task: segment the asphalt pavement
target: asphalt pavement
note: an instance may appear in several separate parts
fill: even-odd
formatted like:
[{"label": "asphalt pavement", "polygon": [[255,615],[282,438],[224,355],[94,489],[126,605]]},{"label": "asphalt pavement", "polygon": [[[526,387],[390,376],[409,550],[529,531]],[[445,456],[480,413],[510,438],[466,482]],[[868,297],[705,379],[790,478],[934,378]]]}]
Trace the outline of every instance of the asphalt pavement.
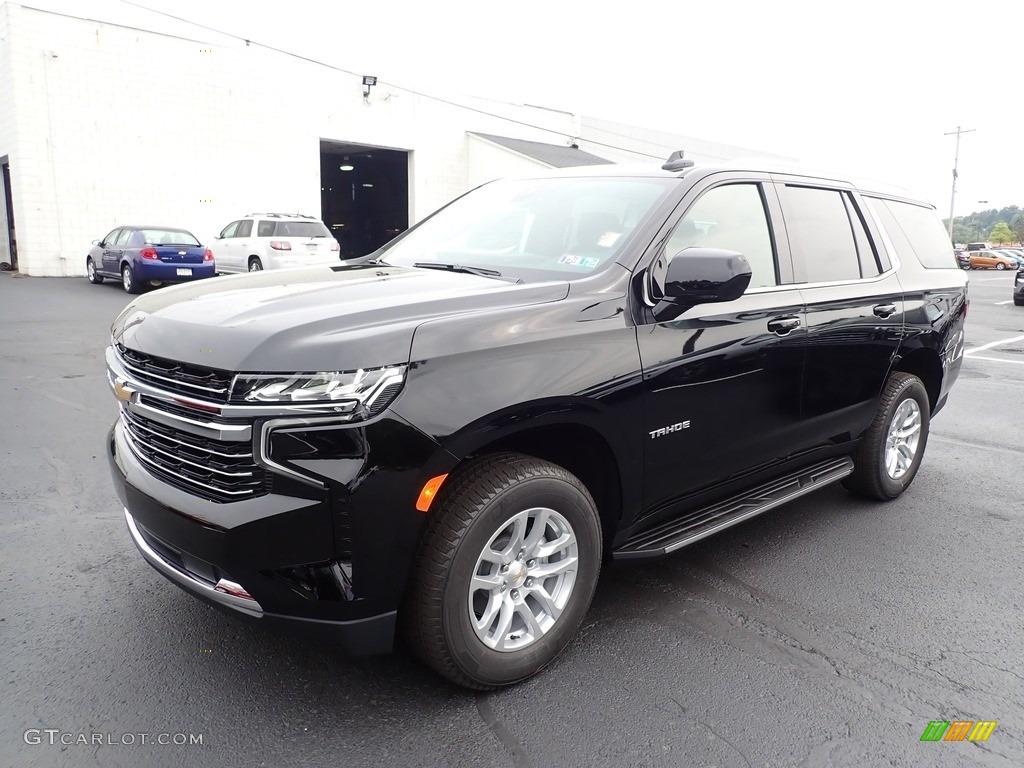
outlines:
[{"label": "asphalt pavement", "polygon": [[[511,689],[478,695],[449,685],[401,650],[392,656],[350,660],[332,648],[240,625],[170,585],[144,562],[129,539],[103,456],[106,431],[117,414],[101,362],[112,319],[130,299],[116,285],[91,286],[83,279],[16,278],[0,273],[0,472],[0,766],[274,766],[606,767],[641,766],[1024,766],[1024,508],[1020,481],[1024,457],[1024,308],[1009,304],[1012,273],[970,272],[969,352],[948,406],[936,417],[925,461],[911,491],[885,506],[858,500],[834,485],[650,565],[607,565],[583,631],[544,674]],[[925,727],[933,720],[998,720],[988,742],[921,742]]]}]

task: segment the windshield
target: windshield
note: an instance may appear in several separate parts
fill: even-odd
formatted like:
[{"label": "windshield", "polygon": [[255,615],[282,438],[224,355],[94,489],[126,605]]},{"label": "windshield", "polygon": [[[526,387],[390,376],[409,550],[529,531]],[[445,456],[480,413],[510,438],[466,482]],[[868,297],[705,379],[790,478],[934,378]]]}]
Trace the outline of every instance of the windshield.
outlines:
[{"label": "windshield", "polygon": [[613,263],[634,230],[648,217],[657,204],[667,195],[675,180],[662,178],[596,178],[580,177],[498,181],[482,186],[450,204],[378,254],[379,258],[390,265],[411,266],[422,263],[449,264],[494,270],[508,276],[531,280],[562,279],[571,275],[587,276]]}]

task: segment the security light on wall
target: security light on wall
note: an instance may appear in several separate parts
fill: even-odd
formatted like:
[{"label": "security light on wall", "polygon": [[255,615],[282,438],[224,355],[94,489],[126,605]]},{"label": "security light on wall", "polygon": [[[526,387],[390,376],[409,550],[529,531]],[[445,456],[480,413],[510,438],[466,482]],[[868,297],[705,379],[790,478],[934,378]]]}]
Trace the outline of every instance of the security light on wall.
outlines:
[{"label": "security light on wall", "polygon": [[377,85],[377,78],[374,76],[363,76],[362,80],[363,90],[363,95],[365,99],[369,96],[371,87]]},{"label": "security light on wall", "polygon": [[346,172],[354,170],[354,167],[351,163],[350,165],[348,156],[346,156],[342,159],[344,160],[343,164],[339,166],[339,170]]}]

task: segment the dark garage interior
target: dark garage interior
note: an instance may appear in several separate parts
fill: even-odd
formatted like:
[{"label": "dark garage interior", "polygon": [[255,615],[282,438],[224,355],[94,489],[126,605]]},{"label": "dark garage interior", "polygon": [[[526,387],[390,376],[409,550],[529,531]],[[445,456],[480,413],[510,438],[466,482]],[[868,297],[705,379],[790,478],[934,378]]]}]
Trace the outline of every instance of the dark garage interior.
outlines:
[{"label": "dark garage interior", "polygon": [[342,258],[353,258],[370,253],[405,230],[409,224],[408,152],[321,140],[321,185],[322,219],[340,243]]}]

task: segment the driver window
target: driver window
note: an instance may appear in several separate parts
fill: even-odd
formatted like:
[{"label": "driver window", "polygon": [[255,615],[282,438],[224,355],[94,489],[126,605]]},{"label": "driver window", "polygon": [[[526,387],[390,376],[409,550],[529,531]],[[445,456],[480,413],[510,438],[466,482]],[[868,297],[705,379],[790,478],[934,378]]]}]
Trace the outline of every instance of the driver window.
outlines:
[{"label": "driver window", "polygon": [[754,288],[775,286],[779,283],[773,247],[760,185],[752,183],[722,185],[708,190],[691,206],[672,232],[664,251],[670,260],[686,248],[694,247],[717,248],[739,252],[745,256],[751,267],[752,275],[749,287]]},{"label": "driver window", "polygon": [[231,238],[236,236],[235,234],[237,229],[240,222],[236,221],[230,224],[221,231],[220,236],[222,238]]}]

